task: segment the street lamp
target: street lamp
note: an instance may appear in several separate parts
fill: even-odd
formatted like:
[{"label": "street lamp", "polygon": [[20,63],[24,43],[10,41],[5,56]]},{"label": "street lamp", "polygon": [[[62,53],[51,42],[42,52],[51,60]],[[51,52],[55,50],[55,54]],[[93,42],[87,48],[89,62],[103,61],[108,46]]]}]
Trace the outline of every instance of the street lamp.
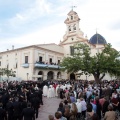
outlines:
[{"label": "street lamp", "polygon": [[29,73],[27,73],[27,79],[28,81],[28,77]]},{"label": "street lamp", "polygon": [[87,75],[89,74],[85,73],[86,77],[86,81],[87,79]]},{"label": "street lamp", "polygon": [[1,82],[1,78],[2,72],[0,72],[0,80]]}]

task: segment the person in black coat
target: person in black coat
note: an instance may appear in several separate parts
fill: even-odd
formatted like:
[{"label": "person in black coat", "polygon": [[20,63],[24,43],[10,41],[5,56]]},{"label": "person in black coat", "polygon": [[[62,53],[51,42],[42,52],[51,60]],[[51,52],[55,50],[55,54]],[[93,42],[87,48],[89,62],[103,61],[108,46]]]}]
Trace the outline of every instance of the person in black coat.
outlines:
[{"label": "person in black coat", "polygon": [[6,111],[1,107],[3,107],[2,103],[0,103],[0,120],[7,120],[7,118]]},{"label": "person in black coat", "polygon": [[21,110],[24,110],[22,109],[27,108],[27,101],[24,97],[21,103]]},{"label": "person in black coat", "polygon": [[58,112],[59,110],[62,114],[63,117],[64,115],[65,110],[62,102],[59,104],[59,106],[57,110]]},{"label": "person in black coat", "polygon": [[4,90],[4,94],[2,95],[2,99],[3,109],[6,109],[6,105],[9,99],[9,95],[6,90],[5,92]]},{"label": "person in black coat", "polygon": [[22,112],[22,120],[24,117],[24,120],[35,120],[35,113],[33,109],[32,107],[31,109],[31,104],[29,102],[27,105],[27,108],[24,108]]},{"label": "person in black coat", "polygon": [[60,98],[63,99],[63,96],[64,92],[62,88],[60,91]]},{"label": "person in black coat", "polygon": [[36,118],[38,118],[38,112],[40,105],[40,101],[38,96],[36,94],[34,98],[33,97],[31,104],[32,102],[32,107],[33,107],[36,114]]},{"label": "person in black coat", "polygon": [[40,100],[40,104],[43,105],[43,101],[42,97],[43,91],[42,92],[41,87],[40,89],[39,87],[38,96]]},{"label": "person in black coat", "polygon": [[8,113],[8,120],[13,120],[13,112],[14,114],[13,109],[13,103],[12,98],[9,98],[9,100],[7,104],[6,105],[6,109]]},{"label": "person in black coat", "polygon": [[13,120],[20,120],[21,118],[21,103],[19,102],[19,98],[17,98],[19,97],[15,98],[15,102],[13,104],[13,108],[14,112],[13,116]]}]

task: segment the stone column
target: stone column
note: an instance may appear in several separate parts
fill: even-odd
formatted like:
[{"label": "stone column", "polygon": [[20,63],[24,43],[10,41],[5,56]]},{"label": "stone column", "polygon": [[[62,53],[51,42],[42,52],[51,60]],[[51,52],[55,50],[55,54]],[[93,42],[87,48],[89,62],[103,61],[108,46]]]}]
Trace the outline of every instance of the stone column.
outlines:
[{"label": "stone column", "polygon": [[57,71],[54,71],[54,79],[57,80]]},{"label": "stone column", "polygon": [[43,80],[47,80],[47,75],[48,71],[44,71]]}]

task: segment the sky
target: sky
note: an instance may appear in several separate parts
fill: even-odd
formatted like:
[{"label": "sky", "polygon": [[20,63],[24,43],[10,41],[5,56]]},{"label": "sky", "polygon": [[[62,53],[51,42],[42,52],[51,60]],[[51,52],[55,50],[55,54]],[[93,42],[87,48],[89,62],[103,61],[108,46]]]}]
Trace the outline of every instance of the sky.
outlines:
[{"label": "sky", "polygon": [[63,40],[63,35],[65,34],[66,30],[66,26],[64,22],[67,17],[67,15],[72,8],[72,6],[76,6],[74,9],[78,14],[81,20],[80,21],[80,29],[84,32],[84,36],[88,35],[87,36],[89,40],[96,32],[96,29],[99,34],[100,34],[106,39],[107,43],[111,43],[112,47],[120,51],[120,0],[0,0],[0,51],[5,51],[8,49],[12,49],[12,45],[14,45],[14,48],[18,48],[27,46],[31,45],[40,44],[54,43],[59,44],[60,40]]}]

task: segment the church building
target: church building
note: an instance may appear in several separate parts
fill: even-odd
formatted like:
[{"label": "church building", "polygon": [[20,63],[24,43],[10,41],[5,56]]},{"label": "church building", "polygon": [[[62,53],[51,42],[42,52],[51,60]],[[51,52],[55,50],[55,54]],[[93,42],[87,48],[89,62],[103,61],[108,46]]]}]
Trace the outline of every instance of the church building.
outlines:
[{"label": "church building", "polygon": [[[92,80],[94,79],[93,76],[88,76],[90,77],[83,75],[79,76],[79,74],[73,73],[68,74],[65,72],[61,71],[60,67],[59,65],[63,58],[71,55],[72,53],[73,55],[73,48],[74,44],[79,43],[84,43],[91,47],[91,55],[93,55],[100,51],[103,49],[104,49],[104,45],[107,44],[106,39],[105,41],[104,37],[97,33],[90,38],[90,40],[87,39],[87,37],[84,37],[84,33],[81,31],[80,26],[80,19],[78,15],[75,11],[71,10],[67,15],[67,17],[65,21],[64,22],[66,26],[66,32],[64,36],[63,35],[63,39],[58,45],[54,43],[46,44],[41,44],[28,46],[20,48],[14,49],[14,45],[11,50],[0,52],[0,68],[5,68],[12,69],[15,73],[15,77],[11,77],[8,79],[15,80],[43,80],[52,79],[56,80],[67,79],[83,79]],[[8,77],[4,76],[1,76],[1,79],[5,80]],[[110,79],[110,77],[109,76],[105,76],[105,79]]]}]

